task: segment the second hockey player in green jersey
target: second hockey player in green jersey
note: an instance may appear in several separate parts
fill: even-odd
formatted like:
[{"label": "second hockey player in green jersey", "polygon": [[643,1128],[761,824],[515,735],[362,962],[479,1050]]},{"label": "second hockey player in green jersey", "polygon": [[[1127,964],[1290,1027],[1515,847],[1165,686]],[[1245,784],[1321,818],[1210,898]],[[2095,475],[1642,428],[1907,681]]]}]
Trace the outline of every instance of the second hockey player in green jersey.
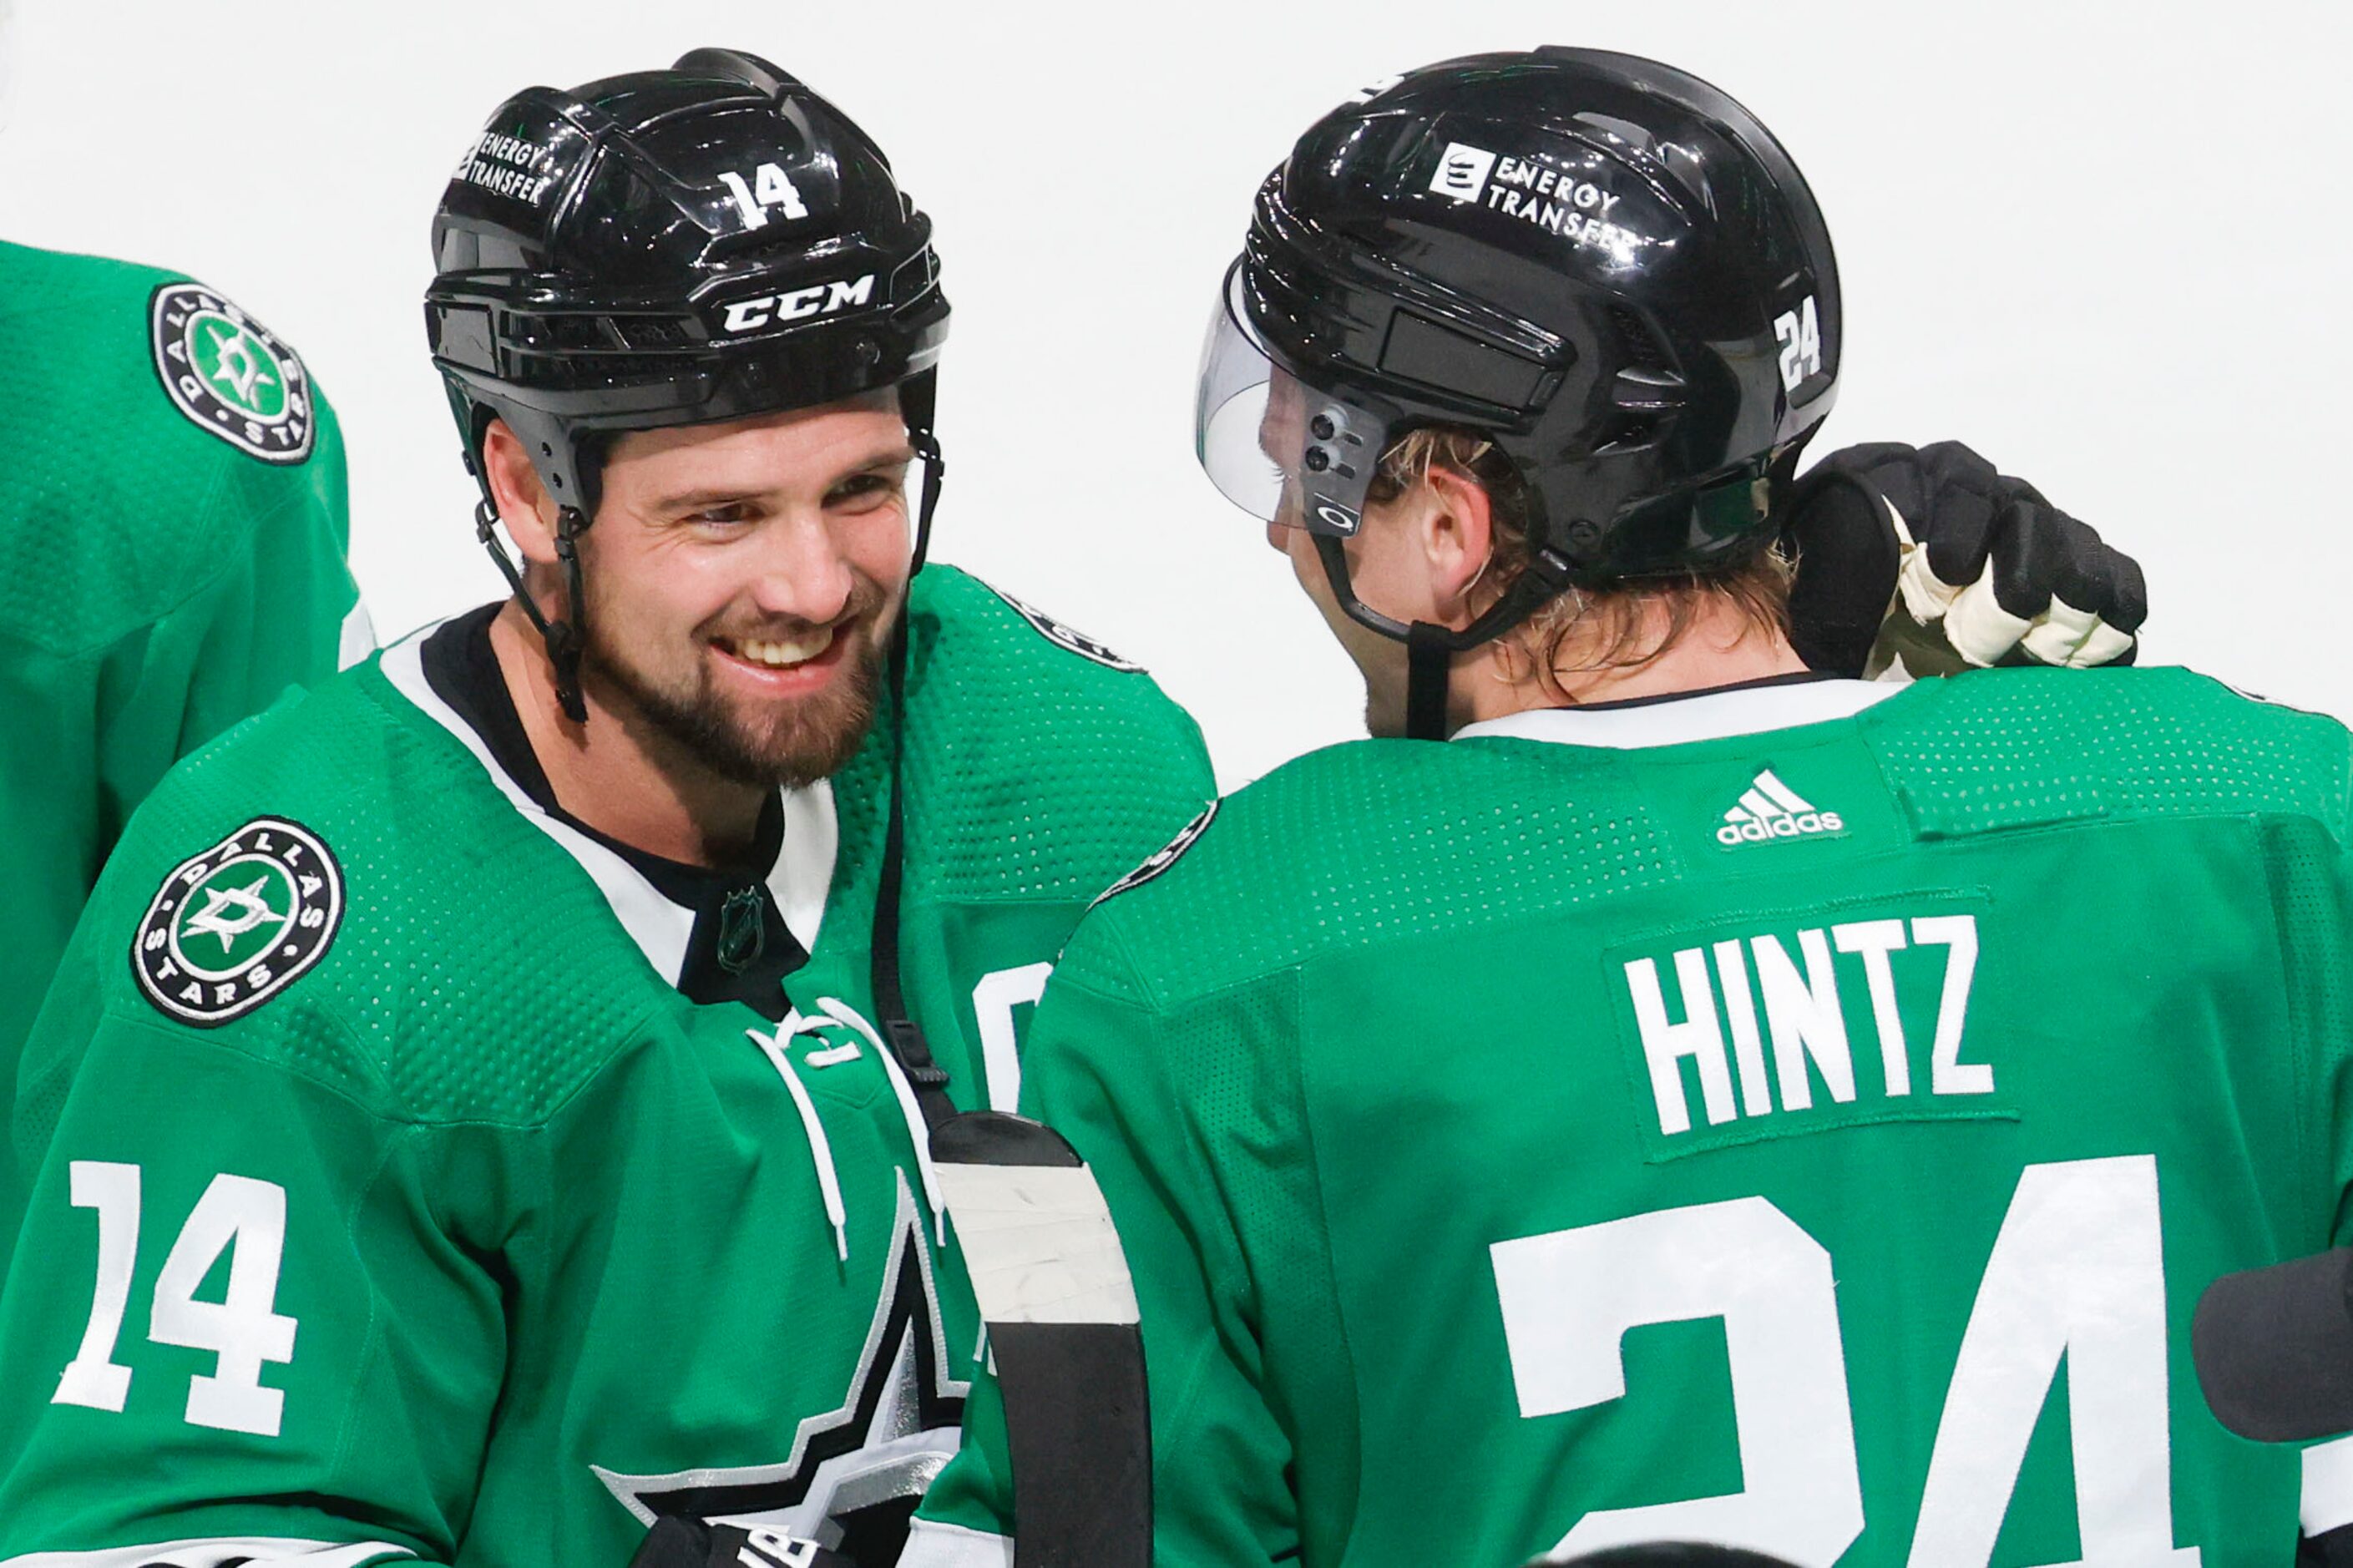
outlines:
[{"label": "second hockey player in green jersey", "polygon": [[[8,345],[0,405],[0,574],[8,608],[0,624],[1,796],[9,804],[0,876],[9,889],[0,920],[0,1105],[23,1041],[100,868],[132,810],[175,761],[282,695],[370,652],[374,643],[345,563],[347,512],[343,442],[334,416],[293,349],[224,296],[178,274],[112,260],[0,244],[0,331]],[[0,1170],[0,1235],[13,1236],[20,1197],[10,1173]]]},{"label": "second hockey player in green jersey", "polygon": [[[1373,741],[1308,756],[1228,798],[1104,899],[1076,931],[1035,1020],[1024,1100],[1093,1170],[1127,1268],[1107,1266],[1076,1224],[1049,1260],[1084,1285],[1089,1331],[1141,1333],[1150,1405],[1148,1530],[1060,1479],[1032,1378],[981,1388],[960,1456],[925,1500],[906,1568],[996,1568],[1077,1515],[1163,1568],[1570,1564],[1609,1547],[1689,1542],[1813,1568],[2273,1567],[2353,1543],[2353,1447],[2267,1450],[2223,1430],[2190,1376],[2192,1306],[2214,1275],[2339,1241],[2353,1167],[2344,974],[2353,915],[2347,731],[2181,672],[1983,670],[1903,688],[1857,679],[1890,605],[1962,660],[2101,665],[2130,651],[2138,580],[2087,529],[1958,448],[1851,450],[1797,478],[1797,453],[1831,406],[1842,342],[1835,261],[1814,199],[1770,132],[1717,89],[1666,65],[1597,50],[1549,49],[1455,59],[1409,73],[1325,115],[1265,184],[1213,323],[1198,401],[1203,465],[1268,531],[1366,679]],[[1077,1416],[1145,1448],[1103,1399]],[[1898,546],[1870,548],[1898,489]]]},{"label": "second hockey player in green jersey", "polygon": [[[46,1151],[0,1326],[0,1556],[201,1542],[199,1562],[333,1551],[332,1559],[621,1563],[663,1515],[754,1521],[871,1564],[890,1562],[916,1497],[952,1450],[978,1327],[928,1171],[923,1117],[883,1039],[868,981],[892,726],[831,781],[777,797],[765,865],[746,887],[629,852],[585,829],[550,800],[484,661],[485,616],[453,620],[242,731],[159,791],[111,863],[27,1064],[19,1146]],[[1145,677],[1057,645],[1052,624],[938,565],[916,579],[909,690],[903,947],[908,999],[964,1104],[1011,1101],[1014,1037],[1078,912],[1209,788],[1198,735]]]},{"label": "second hockey player in green jersey", "polygon": [[[1098,908],[1071,943],[1030,1041],[1031,1108],[1086,1154],[1110,1202],[1135,1277],[1153,1384],[1158,1563],[1487,1564],[1648,1540],[1725,1541],[1813,1564],[2290,1563],[2302,1516],[2314,1533],[2353,1521],[2353,1457],[2267,1448],[2228,1435],[2204,1407],[2189,1363],[2189,1311],[2215,1274],[2348,1241],[2331,1223],[2353,1181],[2353,1019],[2346,1014],[2348,742],[2334,721],[2253,703],[2185,672],[1994,673],[1905,689],[1847,682],[1775,685],[1601,711],[1545,710],[1470,728],[1443,749],[1371,742],[1304,758],[1226,801],[1164,871]],[[1008,1474],[989,1420],[924,1511],[984,1536],[1004,1532]]]}]

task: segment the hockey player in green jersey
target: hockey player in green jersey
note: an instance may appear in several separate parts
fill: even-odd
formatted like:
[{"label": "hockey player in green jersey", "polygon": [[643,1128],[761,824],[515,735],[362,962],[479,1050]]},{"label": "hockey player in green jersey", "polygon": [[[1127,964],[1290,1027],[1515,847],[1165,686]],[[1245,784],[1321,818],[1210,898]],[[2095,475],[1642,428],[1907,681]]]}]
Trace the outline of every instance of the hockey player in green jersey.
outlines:
[{"label": "hockey player in green jersey", "polygon": [[[6,632],[0,635],[0,712],[6,714],[0,793],[11,804],[0,871],[0,1105],[7,1104],[19,1052],[81,908],[127,816],[174,762],[295,686],[327,676],[373,647],[348,568],[345,458],[334,416],[293,350],[224,296],[175,272],[0,243],[0,334],[8,345],[0,424],[0,581],[7,584]],[[13,1239],[23,1197],[12,1166],[0,1162],[0,1237]]]},{"label": "hockey player in green jersey", "polygon": [[932,387],[947,318],[929,229],[871,141],[817,94],[751,56],[698,50],[670,68],[517,95],[487,125],[442,198],[427,323],[485,501],[522,557],[514,597],[432,627],[238,731],[170,778],[133,819],[84,920],[26,1058],[16,1142],[35,1178],[17,1265],[0,1297],[0,1563],[621,1565],[683,1530],[701,1563],[885,1568],[917,1496],[951,1451],[979,1330],[927,1156],[926,1122],[946,1107],[1012,1103],[1017,1031],[1085,902],[1199,808],[1212,786],[1198,731],[1133,665],[949,567],[917,568],[939,474]]},{"label": "hockey player in green jersey", "polygon": [[[1264,519],[1367,682],[1377,740],[1313,753],[1228,798],[1098,904],[1072,936],[1029,1036],[1024,1103],[1085,1157],[1116,1222],[1132,1279],[1092,1268],[1093,1321],[1140,1322],[1149,1373],[1153,1559],[1161,1568],[1516,1563],[1641,1542],[1709,1542],[1811,1565],[2271,1564],[2345,1554],[2353,1522],[2353,1457],[2265,1448],[2229,1435],[2200,1402],[2188,1357],[2191,1306],[2215,1274],[2340,1243],[2353,1152],[2348,1117],[2348,740],[2336,722],[2250,701],[2187,671],[1994,669],[1901,686],[1809,670],[1791,640],[1775,534],[1852,470],[1790,496],[1797,449],[1829,409],[1842,329],[1828,233],[1801,177],[1754,118],[1688,74],[1620,55],[1548,50],[1462,59],[1415,72],[1319,121],[1264,187],[1204,360],[1202,458]],[[2088,532],[2045,511],[2030,547],[1991,557],[1973,603],[1931,537],[1900,565],[1914,618],[2053,663],[2103,663],[2124,651]],[[909,1568],[1006,1568],[1028,1504],[997,1392],[984,1380],[961,1452],[923,1504]]]}]

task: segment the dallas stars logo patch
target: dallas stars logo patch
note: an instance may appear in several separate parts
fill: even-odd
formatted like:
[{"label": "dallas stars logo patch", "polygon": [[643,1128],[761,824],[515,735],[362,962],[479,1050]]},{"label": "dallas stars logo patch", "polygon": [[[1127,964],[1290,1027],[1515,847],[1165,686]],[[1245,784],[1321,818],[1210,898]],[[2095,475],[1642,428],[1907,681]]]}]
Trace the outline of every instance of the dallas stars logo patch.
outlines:
[{"label": "dallas stars logo patch", "polygon": [[1140,865],[1103,891],[1089,905],[1090,909],[1164,874],[1194,844],[1209,826],[1218,812],[1219,802],[1212,800],[1204,811],[1190,821],[1171,842],[1149,857]]},{"label": "dallas stars logo patch", "polygon": [[1122,658],[1105,645],[1055,620],[1008,594],[991,585],[989,589],[1048,640],[1073,654],[1121,672],[1142,672],[1143,667]]},{"label": "dallas stars logo patch", "polygon": [[174,868],[154,898],[132,941],[132,963],[142,990],[154,1005],[172,1017],[202,1027],[216,1026],[250,1012],[317,962],[332,942],[344,909],[340,868],[322,841],[298,824],[265,816],[246,825],[219,844]]},{"label": "dallas stars logo patch", "polygon": [[258,321],[222,297],[196,283],[159,286],[151,301],[152,344],[157,373],[175,406],[195,424],[255,458],[272,464],[291,465],[305,461],[312,447],[313,425],[307,375],[298,356]]}]

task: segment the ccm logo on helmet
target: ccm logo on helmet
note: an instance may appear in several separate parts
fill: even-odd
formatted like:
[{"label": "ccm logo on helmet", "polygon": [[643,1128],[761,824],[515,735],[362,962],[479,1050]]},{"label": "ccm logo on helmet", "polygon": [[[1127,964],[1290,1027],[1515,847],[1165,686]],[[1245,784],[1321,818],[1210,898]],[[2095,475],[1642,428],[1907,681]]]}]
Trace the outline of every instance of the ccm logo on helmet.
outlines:
[{"label": "ccm logo on helmet", "polygon": [[768,325],[833,313],[851,306],[871,304],[876,274],[869,273],[854,280],[841,279],[781,293],[733,301],[723,310],[723,328],[731,334],[754,331]]}]

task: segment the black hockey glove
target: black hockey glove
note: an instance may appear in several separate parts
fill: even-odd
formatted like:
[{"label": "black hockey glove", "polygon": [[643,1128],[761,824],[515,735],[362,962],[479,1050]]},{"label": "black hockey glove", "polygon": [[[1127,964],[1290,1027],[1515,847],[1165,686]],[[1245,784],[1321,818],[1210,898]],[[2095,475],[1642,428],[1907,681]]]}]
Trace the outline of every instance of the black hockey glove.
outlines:
[{"label": "black hockey glove", "polygon": [[710,1524],[699,1520],[665,1517],[655,1523],[631,1559],[628,1568],[858,1568],[849,1559],[781,1530]]},{"label": "black hockey glove", "polygon": [[2080,667],[2130,664],[2147,608],[2144,578],[2137,562],[2105,543],[2093,529],[2051,506],[2031,484],[2005,475],[1957,441],[1916,449],[1895,442],[1853,446],[1831,454],[1799,479],[1783,513],[1781,542],[1799,563],[1791,599],[1792,645],[1810,668],[1834,674],[1876,678],[1898,661],[1915,678],[2000,664]]}]

